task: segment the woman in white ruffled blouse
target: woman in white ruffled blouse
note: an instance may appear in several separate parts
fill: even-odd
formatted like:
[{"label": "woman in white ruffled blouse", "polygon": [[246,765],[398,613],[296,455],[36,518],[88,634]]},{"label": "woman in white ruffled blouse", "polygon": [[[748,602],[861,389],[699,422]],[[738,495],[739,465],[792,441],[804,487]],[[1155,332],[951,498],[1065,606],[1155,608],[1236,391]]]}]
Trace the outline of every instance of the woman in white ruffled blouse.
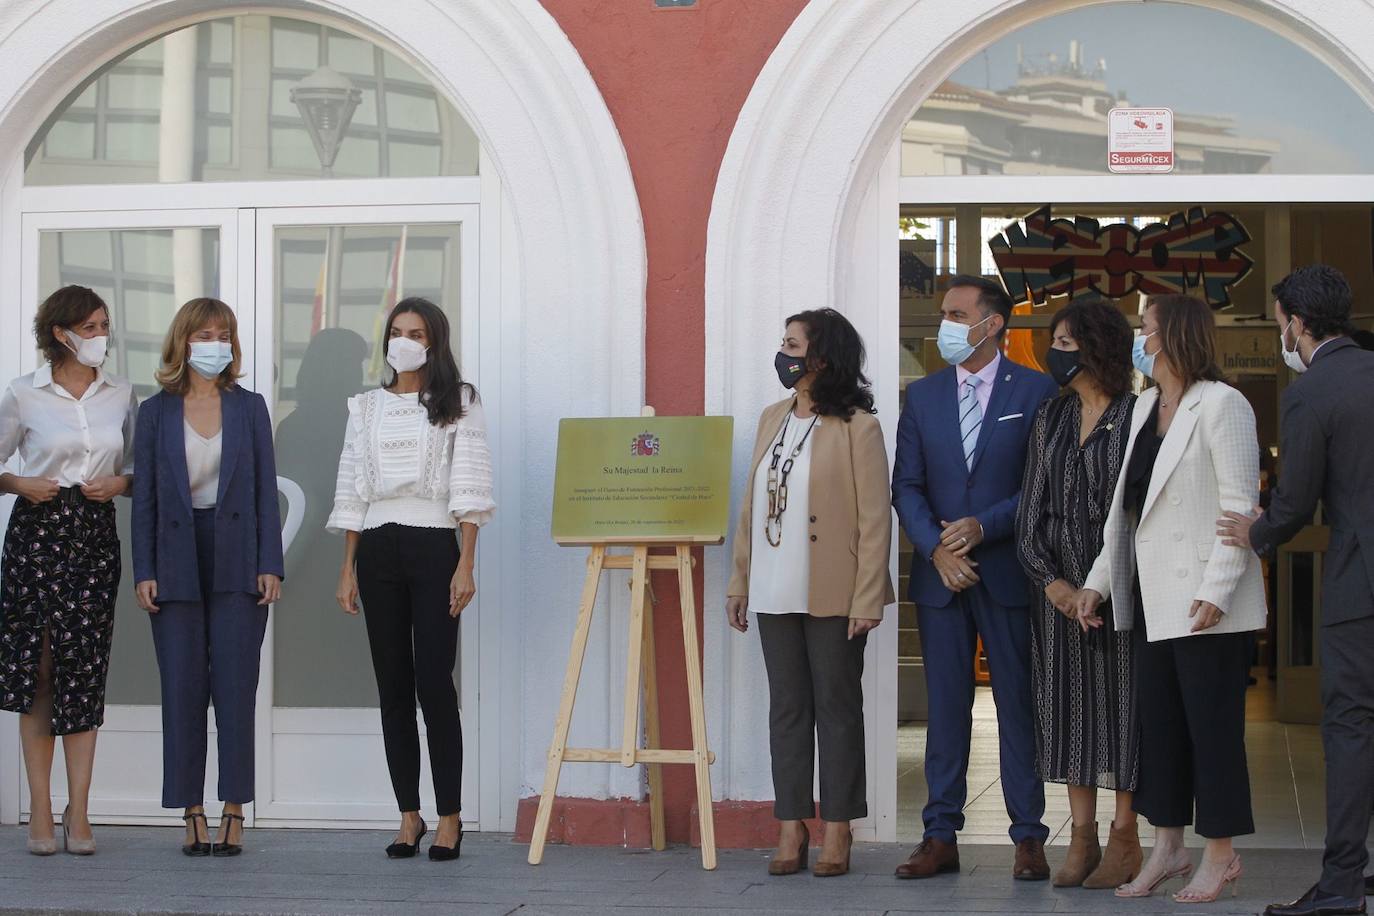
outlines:
[{"label": "woman in white ruffled blouse", "polygon": [[385,850],[390,858],[412,858],[428,828],[419,813],[420,746],[414,708],[417,695],[424,716],[439,820],[429,857],[438,861],[458,858],[461,843],[460,794],[463,750],[458,700],[453,681],[461,613],[475,595],[474,565],[478,531],[494,514],[492,471],[483,411],[475,388],[463,382],[451,351],[449,321],[436,305],[419,297],[398,302],[388,319],[384,336],[392,377],[384,386],[349,399],[349,423],[340,460],[334,508],[326,528],[348,538],[336,597],[345,612],[356,615],[361,598],[378,687],[387,762],[402,821],[396,840]]}]

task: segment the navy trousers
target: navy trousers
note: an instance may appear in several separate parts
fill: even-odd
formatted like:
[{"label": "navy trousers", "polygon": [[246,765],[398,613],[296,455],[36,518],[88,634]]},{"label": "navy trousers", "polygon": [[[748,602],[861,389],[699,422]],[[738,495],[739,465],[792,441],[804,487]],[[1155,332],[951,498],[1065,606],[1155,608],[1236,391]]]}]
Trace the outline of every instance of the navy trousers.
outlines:
[{"label": "navy trousers", "polygon": [[202,591],[201,602],[159,602],[160,612],[149,614],[161,681],[163,737],[163,807],[184,808],[203,804],[207,748],[207,711],[213,701],[218,741],[219,800],[243,805],[254,800],[254,722],[261,647],[268,618],[268,607],[257,605],[258,597],[247,593],[211,592],[215,545],[213,508],[194,510],[196,545]]},{"label": "navy trousers", "polygon": [[929,704],[925,773],[930,798],[923,811],[925,837],[951,842],[964,825],[963,809],[967,798],[966,780],[970,751],[975,657],[979,635],[988,656],[999,731],[1001,782],[1013,842],[1048,838],[1048,829],[1042,822],[1045,806],[1043,785],[1036,773],[1033,731],[1030,616],[1028,607],[1005,607],[996,604],[981,582],[957,595],[943,608],[918,607],[918,618]]}]

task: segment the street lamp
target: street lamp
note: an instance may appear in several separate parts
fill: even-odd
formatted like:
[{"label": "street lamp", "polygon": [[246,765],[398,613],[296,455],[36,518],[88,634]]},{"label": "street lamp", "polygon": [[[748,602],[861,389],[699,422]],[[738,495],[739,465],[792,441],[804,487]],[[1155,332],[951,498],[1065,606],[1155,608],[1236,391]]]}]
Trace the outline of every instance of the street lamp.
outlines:
[{"label": "street lamp", "polygon": [[352,118],[362,98],[361,90],[355,88],[348,78],[327,66],[321,66],[290,89],[289,97],[299,110],[326,177],[332,176],[332,167]]}]

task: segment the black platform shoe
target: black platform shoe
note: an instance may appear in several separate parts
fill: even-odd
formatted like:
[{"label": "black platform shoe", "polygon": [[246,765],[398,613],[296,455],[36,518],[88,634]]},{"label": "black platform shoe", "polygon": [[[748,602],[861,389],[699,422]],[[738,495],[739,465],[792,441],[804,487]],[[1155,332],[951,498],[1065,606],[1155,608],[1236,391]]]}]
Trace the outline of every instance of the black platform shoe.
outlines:
[{"label": "black platform shoe", "polygon": [[[196,839],[193,843],[182,845],[182,850],[185,855],[193,857],[203,857],[211,855],[212,843],[199,840],[200,832],[193,822],[197,819],[205,823],[206,819],[204,812],[192,813],[184,816],[183,820],[191,824]],[[208,836],[208,822],[206,822],[206,833]]]},{"label": "black platform shoe", "polygon": [[215,857],[231,857],[240,855],[243,850],[242,845],[227,842],[232,833],[233,821],[237,820],[240,824],[241,840],[244,818],[240,815],[224,812],[222,816],[222,821],[229,821],[225,831],[226,842],[217,842],[213,844],[211,854]]},{"label": "black platform shoe", "polygon": [[433,861],[447,861],[459,858],[461,853],[461,847],[463,835],[462,828],[460,822],[458,835],[456,844],[452,847],[441,846],[436,844],[431,845],[428,851],[429,858]]},{"label": "black platform shoe", "polygon": [[411,858],[417,854],[420,841],[428,831],[427,826],[422,818],[420,831],[417,835],[414,842],[409,844],[399,842],[395,842],[387,846],[385,851],[388,858],[396,859]]}]

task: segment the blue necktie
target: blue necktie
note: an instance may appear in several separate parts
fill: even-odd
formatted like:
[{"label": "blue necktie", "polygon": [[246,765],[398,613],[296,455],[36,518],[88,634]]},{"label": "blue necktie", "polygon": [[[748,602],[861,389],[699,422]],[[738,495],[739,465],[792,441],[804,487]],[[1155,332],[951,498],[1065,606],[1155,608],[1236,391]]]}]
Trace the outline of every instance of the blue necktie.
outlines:
[{"label": "blue necktie", "polygon": [[976,376],[970,376],[962,386],[960,398],[960,427],[963,452],[968,470],[972,469],[973,454],[977,443],[982,420],[982,412],[976,392],[980,379]]}]

